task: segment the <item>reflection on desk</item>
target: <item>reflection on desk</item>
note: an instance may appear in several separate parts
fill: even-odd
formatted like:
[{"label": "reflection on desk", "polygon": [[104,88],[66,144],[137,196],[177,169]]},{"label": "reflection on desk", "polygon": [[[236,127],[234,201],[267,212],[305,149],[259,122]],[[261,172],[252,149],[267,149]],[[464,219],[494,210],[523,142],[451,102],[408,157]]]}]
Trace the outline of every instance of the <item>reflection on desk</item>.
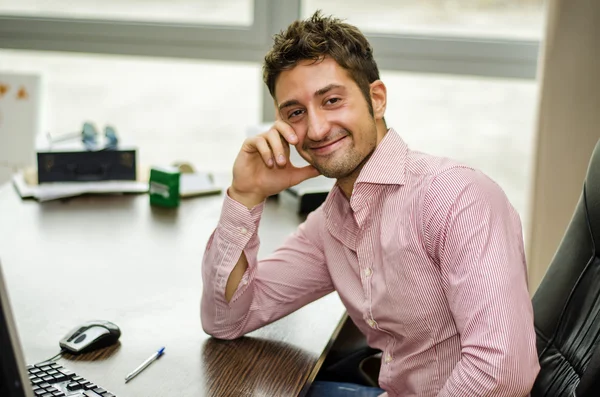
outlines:
[{"label": "reflection on desk", "polygon": [[[84,196],[61,202],[40,203],[21,200],[10,185],[0,186],[0,255],[27,363],[33,363],[57,354],[59,339],[75,325],[93,319],[104,319],[118,324],[123,333],[118,345],[80,356],[65,356],[60,363],[121,396],[225,396],[240,395],[295,396],[303,393],[321,363],[324,354],[346,314],[337,294],[331,294],[270,325],[234,341],[215,340],[202,332],[199,315],[201,288],[201,260],[205,244],[219,219],[222,197],[214,196],[184,200],[176,210],[150,208],[147,196]],[[259,256],[264,256],[277,247],[302,219],[272,200],[266,206],[259,233],[262,243]],[[168,347],[163,357],[126,385],[123,377],[161,346]]]}]

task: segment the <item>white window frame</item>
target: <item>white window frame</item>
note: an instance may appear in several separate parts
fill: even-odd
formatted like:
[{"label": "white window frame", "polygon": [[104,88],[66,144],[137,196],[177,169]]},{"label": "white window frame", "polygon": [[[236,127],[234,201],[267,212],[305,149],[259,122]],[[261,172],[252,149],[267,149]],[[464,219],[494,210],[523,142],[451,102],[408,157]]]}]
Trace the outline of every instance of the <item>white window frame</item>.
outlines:
[{"label": "white window frame", "polygon": [[[206,25],[123,21],[0,15],[0,48],[113,54],[252,62],[261,62],[271,43],[272,35],[284,28],[292,21],[301,17],[301,0],[254,0],[252,26],[242,26]],[[503,39],[412,34],[381,34],[365,32],[372,45],[380,69],[424,73],[438,73],[528,79],[535,79],[540,42],[535,40]],[[264,87],[262,120],[272,120],[273,104],[268,92]]]}]

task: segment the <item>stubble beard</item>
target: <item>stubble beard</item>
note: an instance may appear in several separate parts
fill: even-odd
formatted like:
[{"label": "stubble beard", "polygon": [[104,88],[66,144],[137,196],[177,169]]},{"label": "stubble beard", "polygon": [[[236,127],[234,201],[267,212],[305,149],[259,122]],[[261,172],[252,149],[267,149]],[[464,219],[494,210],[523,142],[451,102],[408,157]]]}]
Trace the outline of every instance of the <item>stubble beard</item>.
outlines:
[{"label": "stubble beard", "polygon": [[339,158],[332,159],[323,163],[325,164],[314,163],[314,167],[323,175],[329,178],[341,179],[346,177],[353,173],[356,168],[362,161],[361,155],[352,147],[349,151]]},{"label": "stubble beard", "polygon": [[[314,160],[310,162],[321,174],[329,178],[339,179],[338,180],[346,178],[359,171],[367,160],[369,159],[376,146],[376,128],[373,124],[373,131],[366,132],[365,136],[372,137],[374,141],[369,143],[371,147],[368,153],[362,155],[353,144],[344,154],[332,153],[331,158],[324,161],[318,162]],[[354,135],[351,131],[345,130],[347,137],[346,139],[354,139]]]}]

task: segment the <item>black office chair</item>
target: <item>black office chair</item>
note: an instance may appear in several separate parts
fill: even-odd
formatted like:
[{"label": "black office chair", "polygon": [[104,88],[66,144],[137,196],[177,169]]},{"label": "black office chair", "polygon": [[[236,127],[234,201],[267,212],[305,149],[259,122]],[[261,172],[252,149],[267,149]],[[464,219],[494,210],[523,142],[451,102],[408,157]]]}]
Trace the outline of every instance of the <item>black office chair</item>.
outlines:
[{"label": "black office chair", "polygon": [[580,199],[561,243],[533,299],[534,320],[537,337],[537,347],[541,370],[532,389],[532,397],[559,397],[567,396],[576,397],[600,396],[600,198],[600,140],[592,154]]}]

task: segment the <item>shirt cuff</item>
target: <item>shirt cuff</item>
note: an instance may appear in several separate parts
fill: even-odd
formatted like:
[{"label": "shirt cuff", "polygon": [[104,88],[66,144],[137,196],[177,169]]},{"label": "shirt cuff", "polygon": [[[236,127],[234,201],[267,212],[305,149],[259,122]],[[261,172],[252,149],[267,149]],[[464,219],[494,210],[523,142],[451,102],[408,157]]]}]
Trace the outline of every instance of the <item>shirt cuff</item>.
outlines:
[{"label": "shirt cuff", "polygon": [[226,194],[221,213],[218,226],[220,230],[219,231],[226,240],[242,249],[247,245],[252,236],[256,233],[261,216],[264,209],[264,201],[250,210],[247,207],[231,198],[228,194]]}]

